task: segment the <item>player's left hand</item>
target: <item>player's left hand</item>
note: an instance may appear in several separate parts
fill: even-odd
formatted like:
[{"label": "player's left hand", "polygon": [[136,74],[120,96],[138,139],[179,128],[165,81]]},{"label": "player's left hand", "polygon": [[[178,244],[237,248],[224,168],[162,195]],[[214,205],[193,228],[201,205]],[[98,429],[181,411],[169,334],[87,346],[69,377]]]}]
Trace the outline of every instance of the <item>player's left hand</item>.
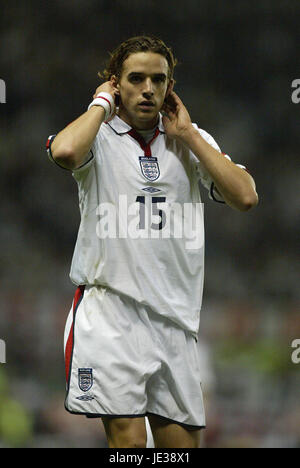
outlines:
[{"label": "player's left hand", "polygon": [[166,99],[164,104],[161,110],[163,115],[163,124],[167,135],[173,138],[183,138],[186,132],[191,128],[192,124],[190,116],[186,108],[181,100],[175,92],[172,90]]}]

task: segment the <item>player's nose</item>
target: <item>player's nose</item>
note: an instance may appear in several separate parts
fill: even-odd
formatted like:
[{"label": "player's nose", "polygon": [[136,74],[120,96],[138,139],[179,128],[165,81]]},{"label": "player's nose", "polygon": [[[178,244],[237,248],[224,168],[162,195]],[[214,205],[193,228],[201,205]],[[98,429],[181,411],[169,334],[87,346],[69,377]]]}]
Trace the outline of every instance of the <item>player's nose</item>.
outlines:
[{"label": "player's nose", "polygon": [[151,78],[147,78],[145,81],[144,90],[143,89],[143,94],[148,94],[146,95],[152,96],[154,94],[153,91],[153,84]]}]

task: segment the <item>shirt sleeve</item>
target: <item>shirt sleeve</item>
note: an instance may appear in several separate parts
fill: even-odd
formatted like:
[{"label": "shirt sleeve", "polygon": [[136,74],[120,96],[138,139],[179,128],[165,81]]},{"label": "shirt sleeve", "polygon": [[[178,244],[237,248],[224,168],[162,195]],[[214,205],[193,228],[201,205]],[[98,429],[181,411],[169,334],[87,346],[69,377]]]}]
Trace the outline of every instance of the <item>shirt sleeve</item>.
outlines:
[{"label": "shirt sleeve", "polygon": [[53,141],[56,136],[56,134],[49,136],[46,145],[46,150],[50,161],[54,163],[61,168],[72,172],[72,173],[76,173],[86,169],[93,163],[94,159],[94,154],[93,144],[89,152],[86,156],[82,165],[75,169],[71,170],[62,166],[54,159],[52,154],[51,147]]},{"label": "shirt sleeve", "polygon": [[[205,169],[202,164],[195,155],[191,152],[194,168],[196,172],[199,182],[208,190],[210,199],[216,202],[225,203],[222,196],[217,189],[211,177]],[[224,153],[222,153],[220,148],[212,136],[204,130],[199,128],[196,124],[193,124],[194,128],[196,128],[202,137],[208,143],[215,149],[220,153],[220,157],[224,157],[231,161],[230,156]],[[240,164],[235,164],[241,168],[247,170],[246,167]]]}]

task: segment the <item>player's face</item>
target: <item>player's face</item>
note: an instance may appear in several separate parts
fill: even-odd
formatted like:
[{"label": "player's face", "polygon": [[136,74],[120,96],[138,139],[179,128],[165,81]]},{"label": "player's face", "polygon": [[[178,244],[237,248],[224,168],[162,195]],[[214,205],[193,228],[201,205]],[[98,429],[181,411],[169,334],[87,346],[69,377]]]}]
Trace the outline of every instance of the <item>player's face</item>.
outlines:
[{"label": "player's face", "polygon": [[120,93],[120,102],[119,115],[123,120],[136,129],[148,129],[152,128],[157,124],[158,114],[164,102],[166,96],[172,86],[172,81],[168,80],[168,63],[165,57],[157,53],[149,52],[139,52],[132,54],[125,60],[123,64],[121,77],[117,86]]}]

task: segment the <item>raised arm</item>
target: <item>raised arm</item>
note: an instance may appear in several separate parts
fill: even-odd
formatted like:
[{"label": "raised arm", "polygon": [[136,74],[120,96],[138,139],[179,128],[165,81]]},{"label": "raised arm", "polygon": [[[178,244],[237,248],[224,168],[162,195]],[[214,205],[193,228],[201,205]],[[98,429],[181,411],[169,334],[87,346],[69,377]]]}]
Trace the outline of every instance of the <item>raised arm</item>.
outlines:
[{"label": "raised arm", "polygon": [[[53,159],[61,166],[72,170],[79,167],[83,164],[101,125],[105,119],[106,113],[105,109],[99,105],[93,105],[90,109],[83,114],[58,133],[52,142],[51,149]],[[98,94],[102,92],[109,93],[114,100],[116,91],[117,91],[109,80],[98,87],[93,97],[95,99]]]},{"label": "raised arm", "polygon": [[220,157],[220,153],[204,140],[199,133],[193,126],[188,112],[184,105],[175,92],[171,92],[169,97],[163,109],[166,114],[163,118],[164,125],[166,132],[169,136],[177,139],[189,147],[191,151],[195,154],[213,180],[216,187],[226,203],[233,208],[242,211],[246,211],[258,204],[258,196],[256,192],[255,182],[249,173],[224,157]]}]

